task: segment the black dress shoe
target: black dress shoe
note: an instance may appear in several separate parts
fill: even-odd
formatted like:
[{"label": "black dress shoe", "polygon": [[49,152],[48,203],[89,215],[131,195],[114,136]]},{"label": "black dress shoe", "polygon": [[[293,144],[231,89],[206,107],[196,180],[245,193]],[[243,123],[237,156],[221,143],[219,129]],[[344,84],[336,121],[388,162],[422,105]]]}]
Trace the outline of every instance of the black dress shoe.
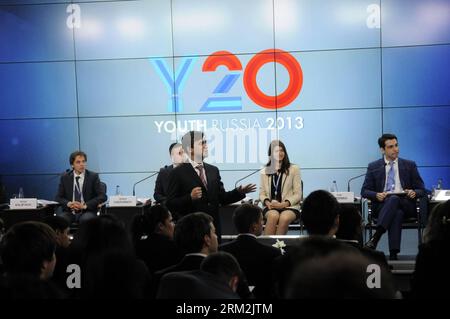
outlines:
[{"label": "black dress shoe", "polygon": [[379,239],[377,239],[374,235],[365,245],[364,247],[370,249],[375,250],[377,246]]},{"label": "black dress shoe", "polygon": [[375,250],[382,235],[382,233],[377,231],[370,239],[365,245],[365,247],[370,249]]},{"label": "black dress shoe", "polygon": [[398,252],[400,251],[396,250],[391,250],[390,253],[389,260],[398,260]]}]

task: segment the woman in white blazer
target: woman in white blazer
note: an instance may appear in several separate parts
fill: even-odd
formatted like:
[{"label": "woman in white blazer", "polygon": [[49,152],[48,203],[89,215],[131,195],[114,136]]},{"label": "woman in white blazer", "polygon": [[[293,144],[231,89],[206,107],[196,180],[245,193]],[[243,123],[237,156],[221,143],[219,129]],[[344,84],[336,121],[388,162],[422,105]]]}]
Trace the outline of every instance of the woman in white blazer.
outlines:
[{"label": "woman in white blazer", "polygon": [[298,166],[290,163],[286,148],[283,142],[279,140],[273,140],[270,145],[268,152],[269,160],[264,170],[262,170],[260,178],[260,189],[259,198],[265,208],[263,212],[266,222],[264,235],[285,235],[288,230],[289,224],[299,217],[300,213],[300,203],[302,196],[300,170]]}]

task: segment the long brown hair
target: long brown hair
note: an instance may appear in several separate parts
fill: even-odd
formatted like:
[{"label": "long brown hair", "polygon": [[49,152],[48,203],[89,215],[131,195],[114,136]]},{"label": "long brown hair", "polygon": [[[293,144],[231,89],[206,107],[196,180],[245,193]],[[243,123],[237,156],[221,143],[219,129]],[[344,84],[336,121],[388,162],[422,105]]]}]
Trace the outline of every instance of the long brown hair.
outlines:
[{"label": "long brown hair", "polygon": [[280,167],[279,171],[286,174],[287,176],[289,173],[289,169],[291,164],[289,158],[286,148],[284,144],[281,140],[274,140],[270,143],[268,151],[269,160],[267,164],[266,165],[266,174],[271,174],[275,173],[274,168],[275,163],[272,163],[272,160],[274,160],[273,155],[273,151],[276,146],[278,146],[282,148],[284,152],[285,155],[281,163],[281,167]]}]

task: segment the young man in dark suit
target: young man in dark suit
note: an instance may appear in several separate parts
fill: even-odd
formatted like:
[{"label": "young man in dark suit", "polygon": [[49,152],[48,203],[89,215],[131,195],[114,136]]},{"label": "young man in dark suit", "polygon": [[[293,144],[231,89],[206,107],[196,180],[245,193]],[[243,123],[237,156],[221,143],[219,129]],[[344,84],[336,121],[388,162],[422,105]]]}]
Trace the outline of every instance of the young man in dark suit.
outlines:
[{"label": "young man in dark suit", "polygon": [[101,183],[98,174],[86,169],[87,156],[84,152],[76,151],[70,155],[69,162],[73,170],[61,177],[57,195],[55,200],[60,203],[64,212],[60,215],[66,219],[71,223],[75,221],[81,223],[96,216],[96,213],[99,205],[107,200],[105,187]]},{"label": "young man in dark suit", "polygon": [[167,165],[161,168],[158,174],[155,185],[154,194],[154,198],[157,203],[165,204],[167,198],[169,178],[170,174],[173,169],[184,161],[184,152],[181,143],[172,143],[169,148],[169,152],[171,159],[172,163],[171,165]]},{"label": "young man in dark suit", "polygon": [[263,221],[262,210],[257,206],[248,204],[244,204],[235,209],[233,216],[233,222],[239,234],[236,240],[224,244],[219,247],[220,250],[230,253],[237,259],[247,279],[250,286],[255,286],[253,292],[256,298],[269,298],[274,297],[272,294],[272,264],[275,258],[281,255],[281,250],[259,243],[256,238],[262,234],[263,228]]},{"label": "young man in dark suit", "polygon": [[168,195],[166,204],[170,211],[179,217],[195,212],[204,212],[213,217],[218,237],[220,242],[221,230],[221,225],[219,215],[219,206],[236,202],[244,198],[246,193],[255,191],[256,187],[253,183],[245,186],[241,186],[231,191],[225,191],[218,168],[210,164],[204,163],[204,159],[208,156],[208,147],[203,132],[195,131],[191,131],[182,136],[182,146],[187,157],[187,162],[181,164],[174,169],[170,175],[168,189]]},{"label": "young man in dark suit", "polygon": [[415,162],[397,157],[399,153],[398,138],[392,134],[383,134],[378,140],[379,147],[384,157],[369,164],[364,182],[361,191],[361,196],[372,200],[373,204],[373,211],[377,219],[377,229],[373,236],[366,244],[367,248],[375,249],[380,239],[385,232],[388,231],[390,259],[396,260],[400,249],[402,224],[404,217],[411,217],[416,215],[416,199],[422,197],[425,193],[425,189],[423,181],[419,173]]}]

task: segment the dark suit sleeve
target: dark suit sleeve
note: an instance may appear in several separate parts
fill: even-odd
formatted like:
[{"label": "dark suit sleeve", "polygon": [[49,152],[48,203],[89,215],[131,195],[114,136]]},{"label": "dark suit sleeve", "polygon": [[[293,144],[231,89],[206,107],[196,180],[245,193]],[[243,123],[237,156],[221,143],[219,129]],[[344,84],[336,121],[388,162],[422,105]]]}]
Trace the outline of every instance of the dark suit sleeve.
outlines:
[{"label": "dark suit sleeve", "polygon": [[66,177],[66,175],[62,176],[61,175],[60,182],[58,188],[57,194],[55,198],[56,203],[57,202],[65,208],[67,207],[67,204],[73,199],[67,199],[65,195],[66,194],[66,190],[64,180]]},{"label": "dark suit sleeve", "polygon": [[169,176],[168,191],[167,195],[166,206],[173,212],[183,215],[183,212],[190,212],[192,205],[192,200],[190,194],[190,190],[183,193],[182,185],[181,184],[182,180],[181,171],[181,167],[177,168],[173,170]]},{"label": "dark suit sleeve", "polygon": [[88,181],[84,181],[86,182],[93,183],[93,187],[95,194],[95,196],[87,201],[86,200],[87,209],[90,211],[96,211],[98,206],[99,205],[107,200],[106,191],[105,187],[101,184],[98,173],[92,174],[89,178],[93,180]]},{"label": "dark suit sleeve", "polygon": [[365,198],[370,198],[368,199],[376,200],[376,196],[377,192],[375,191],[376,189],[376,184],[375,186],[376,180],[375,175],[375,171],[371,165],[369,163],[366,174],[364,182],[361,189],[361,196]]},{"label": "dark suit sleeve", "polygon": [[161,203],[165,201],[166,199],[166,195],[163,187],[163,183],[162,181],[163,179],[168,177],[166,173],[164,168],[161,168],[158,174],[155,185],[154,194],[153,196],[156,202]]}]

